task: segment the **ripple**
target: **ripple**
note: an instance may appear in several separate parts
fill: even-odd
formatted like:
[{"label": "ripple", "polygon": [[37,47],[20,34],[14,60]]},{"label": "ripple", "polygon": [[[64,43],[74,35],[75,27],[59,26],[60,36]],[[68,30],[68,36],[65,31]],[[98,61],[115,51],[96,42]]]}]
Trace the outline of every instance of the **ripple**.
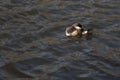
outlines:
[{"label": "ripple", "polygon": [[[20,0],[6,0],[8,1],[1,0],[0,3],[0,33],[0,72],[1,77],[29,78],[33,78],[49,80],[91,80],[119,80],[120,70],[120,53],[119,46],[120,48],[119,40],[120,42],[119,33],[120,20],[119,12],[120,14],[119,7],[119,0],[114,1],[112,0],[100,0],[102,1],[92,0],[87,1],[83,0],[75,0],[77,1],[72,0],[68,1],[62,0],[56,0],[52,1],[48,0]],[[94,32],[90,40],[84,36],[81,38],[69,38],[65,36],[64,32],[67,26],[71,25],[76,22],[82,23],[85,29],[92,28]]]}]

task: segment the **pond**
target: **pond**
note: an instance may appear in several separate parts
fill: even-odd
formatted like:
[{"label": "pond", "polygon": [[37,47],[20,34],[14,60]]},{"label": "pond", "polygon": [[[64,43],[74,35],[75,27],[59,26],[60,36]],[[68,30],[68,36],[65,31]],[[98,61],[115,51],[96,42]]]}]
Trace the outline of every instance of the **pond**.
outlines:
[{"label": "pond", "polygon": [[[0,3],[0,79],[3,80],[6,78],[34,78],[44,80],[120,80],[120,9],[120,0],[51,0],[1,0]],[[90,40],[85,37],[80,38],[69,38],[65,36],[65,29],[75,23],[81,23],[85,29],[89,28],[93,29],[93,34]]]}]

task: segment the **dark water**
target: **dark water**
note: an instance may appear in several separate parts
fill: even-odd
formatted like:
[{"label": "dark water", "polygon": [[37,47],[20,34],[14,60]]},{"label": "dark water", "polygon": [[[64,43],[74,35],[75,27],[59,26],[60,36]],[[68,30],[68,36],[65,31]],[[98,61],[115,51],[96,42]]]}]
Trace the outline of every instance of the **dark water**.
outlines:
[{"label": "dark water", "polygon": [[[0,0],[0,76],[1,80],[5,78],[34,78],[42,80],[120,80],[120,0],[50,0],[52,1],[46,0]],[[65,28],[71,25],[76,22],[79,22],[84,25],[85,28],[93,28],[94,32],[91,40],[88,40],[84,37],[80,39],[73,39],[69,38],[64,35]]]}]

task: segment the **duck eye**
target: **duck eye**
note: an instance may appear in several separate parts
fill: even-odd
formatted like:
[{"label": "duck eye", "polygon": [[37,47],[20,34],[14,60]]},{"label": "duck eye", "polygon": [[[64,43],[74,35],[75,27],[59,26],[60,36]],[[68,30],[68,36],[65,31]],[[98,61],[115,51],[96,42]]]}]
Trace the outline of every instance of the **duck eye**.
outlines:
[{"label": "duck eye", "polygon": [[77,26],[81,27],[83,26],[79,23],[78,22]]}]

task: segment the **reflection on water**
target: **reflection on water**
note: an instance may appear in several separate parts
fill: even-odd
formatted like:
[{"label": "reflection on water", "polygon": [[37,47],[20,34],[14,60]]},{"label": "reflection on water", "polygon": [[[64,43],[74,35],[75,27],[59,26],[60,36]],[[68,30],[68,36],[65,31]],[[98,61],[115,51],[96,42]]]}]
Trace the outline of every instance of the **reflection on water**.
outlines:
[{"label": "reflection on water", "polygon": [[[120,45],[120,12],[119,8],[120,1],[118,0],[90,0],[86,1],[86,0],[56,0],[52,1],[48,0],[10,0],[4,1],[6,0],[1,0],[0,3],[0,61],[0,73],[1,79],[7,77],[15,77],[30,78],[34,77],[42,79],[51,80],[80,80],[84,79],[87,80],[119,80],[120,76],[120,49],[119,51]],[[95,30],[92,36],[90,36],[79,38],[69,38],[64,35],[65,28],[70,25],[76,22],[82,23],[85,28],[91,28]]]}]

